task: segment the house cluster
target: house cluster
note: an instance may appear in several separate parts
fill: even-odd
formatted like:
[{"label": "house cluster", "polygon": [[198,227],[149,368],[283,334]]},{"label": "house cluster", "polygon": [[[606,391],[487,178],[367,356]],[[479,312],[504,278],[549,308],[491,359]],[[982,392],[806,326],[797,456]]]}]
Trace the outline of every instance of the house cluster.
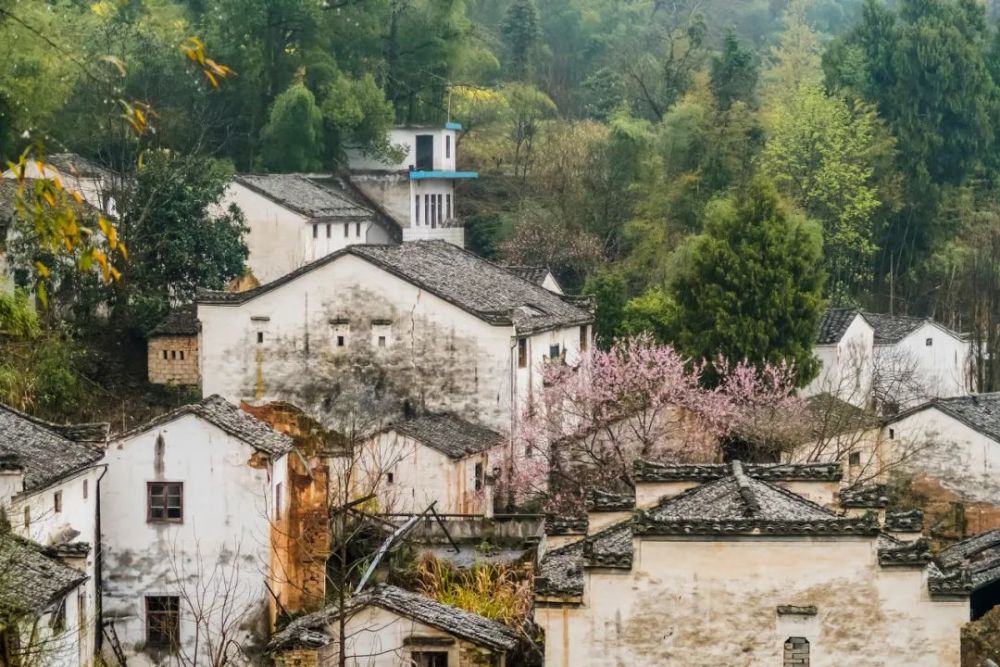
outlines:
[{"label": "house cluster", "polygon": [[336,664],[411,667],[768,664],[791,666],[873,664],[960,665],[960,628],[1000,602],[1000,532],[964,529],[956,545],[932,555],[922,512],[894,510],[887,479],[864,477],[864,461],[889,456],[918,429],[945,429],[961,443],[963,462],[927,446],[906,459],[937,470],[942,489],[997,498],[991,467],[1000,443],[1000,398],[966,394],[967,342],[933,322],[831,310],[816,348],[825,368],[811,393],[847,410],[864,411],[879,394],[887,358],[913,355],[902,367],[932,390],[930,402],[900,401],[890,417],[851,435],[848,455],[778,463],[636,464],[632,494],[593,491],[586,515],[524,520],[519,553],[535,567],[532,617],[539,632],[525,633],[418,593],[364,578],[343,600],[330,593],[333,518],[361,504],[380,518],[378,535],[397,535],[429,516],[467,526],[469,540],[480,542],[493,515],[494,470],[507,459],[534,455],[513,447],[519,419],[538,397],[545,363],[574,363],[592,344],[594,316],[588,302],[566,294],[544,267],[500,267],[465,250],[461,222],[455,212],[455,181],[476,176],[456,169],[457,123],[441,128],[398,128],[390,139],[406,156],[394,164],[354,154],[349,175],[237,175],[224,200],[242,209],[249,228],[249,274],[228,291],[205,291],[174,310],[149,338],[149,381],[197,387],[203,398],[129,430],[113,432],[103,425],[58,426],[0,406],[0,597],[13,612],[0,619],[0,656],[43,656],[33,664],[76,665],[162,665],[274,664],[284,667]]}]

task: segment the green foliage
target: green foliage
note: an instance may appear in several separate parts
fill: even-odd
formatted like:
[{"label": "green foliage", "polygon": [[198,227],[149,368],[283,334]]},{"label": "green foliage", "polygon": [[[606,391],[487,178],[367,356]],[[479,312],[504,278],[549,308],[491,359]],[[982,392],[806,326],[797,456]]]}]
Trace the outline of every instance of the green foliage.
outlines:
[{"label": "green foliage", "polygon": [[710,86],[718,108],[724,111],[729,109],[735,101],[741,101],[748,105],[753,106],[755,100],[754,93],[758,77],[758,69],[756,61],[752,53],[741,46],[735,33],[731,30],[726,33],[723,43],[722,53],[712,59],[710,71]]},{"label": "green foliage", "polygon": [[[276,99],[267,123],[262,131],[263,162],[267,168],[277,172],[297,172],[319,171],[322,166],[320,158],[324,115],[316,104],[314,94],[302,83],[294,83]],[[330,119],[343,119],[348,113],[339,107],[335,100],[328,111]]]},{"label": "green foliage", "polygon": [[509,6],[502,25],[501,30],[508,52],[510,77],[515,80],[525,80],[529,73],[531,56],[541,35],[538,10],[533,0],[513,0]]},{"label": "green foliage", "polygon": [[446,561],[427,556],[418,563],[416,576],[418,585],[424,594],[438,601],[514,627],[521,627],[526,621],[532,605],[531,565],[521,566],[502,563],[477,563],[471,569],[459,570]]},{"label": "green foliage", "polygon": [[41,327],[37,313],[29,301],[26,293],[20,290],[4,291],[4,285],[0,282],[0,335],[5,335],[28,339],[37,338],[41,332]]},{"label": "green foliage", "polygon": [[754,364],[787,362],[794,365],[799,385],[807,383],[816,373],[816,362],[812,354],[812,344],[822,305],[821,239],[817,225],[787,211],[770,183],[756,178],[739,196],[711,203],[706,211],[705,232],[690,239],[690,253],[671,285],[671,295],[676,304],[676,346],[687,355],[712,362],[719,354],[731,362],[745,359]]},{"label": "green foliage", "polygon": [[323,98],[320,107],[325,125],[326,151],[336,163],[346,164],[344,152],[346,148],[361,148],[372,154],[391,155],[392,149],[388,142],[388,131],[394,121],[394,111],[372,76],[368,74],[358,80],[354,80],[338,73],[329,84],[323,85]]},{"label": "green foliage", "polygon": [[222,165],[207,159],[181,156],[164,150],[147,154],[135,175],[132,186],[119,204],[122,236],[134,250],[115,298],[115,307],[144,332],[161,320],[172,303],[191,301],[198,287],[222,289],[229,280],[243,273],[247,249],[242,237],[245,231],[242,214],[234,208],[222,213],[212,213],[213,209],[220,201],[231,172]]},{"label": "green foliage", "polygon": [[621,327],[625,335],[636,336],[646,333],[650,334],[659,342],[664,343],[672,341],[675,337],[678,319],[676,311],[677,307],[670,295],[660,288],[653,288],[645,293],[628,301],[624,309]]},{"label": "green foliage", "polygon": [[593,298],[596,310],[594,325],[594,332],[599,346],[608,349],[616,338],[624,333],[621,328],[628,299],[626,281],[620,273],[610,270],[604,270],[591,275],[584,288],[584,293],[589,295]]}]

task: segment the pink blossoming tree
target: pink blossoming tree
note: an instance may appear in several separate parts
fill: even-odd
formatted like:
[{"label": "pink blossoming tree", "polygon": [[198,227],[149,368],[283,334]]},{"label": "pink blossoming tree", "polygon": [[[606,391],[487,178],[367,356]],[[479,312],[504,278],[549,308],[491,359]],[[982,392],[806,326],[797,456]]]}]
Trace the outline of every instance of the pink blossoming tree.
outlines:
[{"label": "pink blossoming tree", "polygon": [[703,383],[706,366],[681,357],[671,346],[657,344],[647,335],[617,341],[609,351],[593,350],[583,355],[577,364],[547,363],[542,370],[542,389],[532,397],[516,428],[513,458],[503,462],[500,496],[520,503],[529,498],[543,498],[546,511],[563,512],[581,511],[588,488],[625,491],[632,487],[633,462],[641,459],[665,462],[714,462],[722,459],[722,443],[736,436],[765,448],[779,447],[804,420],[805,404],[794,395],[794,375],[791,368],[768,366],[760,370],[745,362],[730,364],[718,359],[713,367],[727,369],[716,388],[706,388]]}]

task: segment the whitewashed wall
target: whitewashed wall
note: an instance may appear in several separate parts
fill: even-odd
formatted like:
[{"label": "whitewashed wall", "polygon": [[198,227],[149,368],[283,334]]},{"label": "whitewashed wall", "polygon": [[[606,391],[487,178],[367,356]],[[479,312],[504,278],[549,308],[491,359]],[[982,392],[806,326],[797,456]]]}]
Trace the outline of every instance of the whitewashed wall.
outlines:
[{"label": "whitewashed wall", "polygon": [[[727,540],[638,540],[632,572],[587,571],[584,605],[579,608],[537,608],[535,615],[546,636],[545,667],[603,667],[607,665],[724,665],[734,667],[781,665],[784,640],[791,636],[805,636],[810,643],[812,667],[854,667],[904,664],[916,667],[958,667],[960,628],[970,617],[967,600],[931,601],[921,569],[879,567],[873,539],[741,539]],[[776,614],[777,605],[817,605],[819,615],[801,622]]]},{"label": "whitewashed wall", "polygon": [[[540,365],[554,342],[569,350],[571,358],[579,343],[579,326],[533,335],[529,340],[530,363],[527,368],[518,368],[513,327],[489,325],[463,310],[353,255],[345,255],[241,305],[199,304],[201,366],[203,395],[218,393],[232,401],[290,400],[323,420],[323,405],[335,383],[341,378],[348,359],[386,370],[391,390],[407,395],[414,406],[436,411],[450,411],[499,431],[510,431],[513,416],[532,389],[540,389]],[[388,346],[382,349],[375,347],[371,328],[382,319],[391,322]],[[346,325],[347,348],[337,349],[334,342]],[[258,343],[257,333],[263,334],[264,343]]]},{"label": "whitewashed wall", "polygon": [[[490,473],[489,455],[485,452],[456,460],[411,438],[391,430],[375,435],[366,445],[366,452],[361,468],[364,473],[383,476],[378,488],[380,507],[389,512],[420,512],[436,501],[436,511],[440,513],[453,513],[482,514],[486,512],[488,499],[486,485],[478,492],[475,487],[475,471],[477,463],[481,464],[484,475]],[[393,482],[388,482],[386,473],[393,473]]]},{"label": "whitewashed wall", "polygon": [[[967,394],[969,390],[968,371],[970,348],[968,341],[961,340],[933,323],[927,322],[900,341],[892,345],[876,345],[876,354],[889,354],[905,360],[912,360],[918,379],[925,392],[925,398],[939,397],[943,398]],[[928,346],[928,339],[933,343]]]},{"label": "whitewashed wall", "polygon": [[819,375],[801,391],[804,396],[811,396],[824,393],[830,394],[859,407],[864,407],[871,395],[873,365],[873,328],[860,315],[856,315],[841,340],[835,344],[814,346],[813,351],[821,363]]},{"label": "whitewashed wall", "polygon": [[[130,665],[160,664],[166,657],[145,648],[145,596],[203,592],[208,606],[227,590],[235,601],[231,615],[244,619],[237,640],[250,647],[262,641],[266,627],[266,599],[265,579],[270,558],[269,542],[273,499],[274,469],[255,456],[252,447],[193,415],[184,415],[168,423],[111,443],[105,460],[109,468],[101,487],[102,525],[104,552],[103,576],[105,620],[114,620],[118,635],[130,655]],[[155,481],[183,482],[183,523],[151,523],[147,521],[147,482]],[[181,641],[187,651],[192,651],[196,633],[191,611],[181,601]],[[233,584],[223,583],[222,576]]]},{"label": "whitewashed wall", "polygon": [[[71,640],[67,635],[66,641],[58,641],[60,655],[72,652],[72,660],[66,659],[63,664],[91,665],[96,648],[97,618],[97,581],[96,564],[98,553],[97,507],[98,481],[104,469],[101,465],[84,470],[43,489],[28,493],[22,493],[8,499],[0,499],[0,504],[7,508],[13,532],[43,545],[65,542],[73,532],[79,533],[68,541],[89,543],[91,549],[85,558],[65,559],[67,564],[83,572],[89,578],[66,601],[66,628],[77,636]],[[62,497],[62,512],[56,512],[54,498],[58,491]],[[26,527],[24,519],[26,507],[30,516],[30,522]]]},{"label": "whitewashed wall", "polygon": [[[455,163],[457,131],[442,128],[412,128],[398,127],[390,130],[389,140],[392,145],[403,147],[405,153],[403,158],[397,163],[388,163],[376,158],[368,156],[356,151],[349,152],[349,165],[352,170],[407,170],[411,165],[415,165],[416,157],[416,135],[432,135],[434,139],[434,170],[455,170]],[[451,145],[450,157],[445,157],[445,145],[446,137],[450,137]]]},{"label": "whitewashed wall", "polygon": [[[311,257],[306,253],[311,250],[312,234],[311,226],[306,223],[305,217],[281,206],[269,199],[236,182],[231,182],[227,187],[216,212],[224,211],[234,203],[244,214],[249,231],[244,238],[249,250],[248,267],[260,283],[267,283],[305,264]],[[340,229],[340,237],[344,231]]]}]

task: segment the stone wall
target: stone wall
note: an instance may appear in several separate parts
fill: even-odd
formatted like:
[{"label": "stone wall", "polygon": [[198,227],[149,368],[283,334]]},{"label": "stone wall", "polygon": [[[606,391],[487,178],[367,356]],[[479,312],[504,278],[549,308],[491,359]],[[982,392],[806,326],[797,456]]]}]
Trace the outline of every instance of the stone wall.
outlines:
[{"label": "stone wall", "polygon": [[275,654],[274,661],[275,667],[317,667],[319,663],[318,660],[318,652],[313,649],[299,649]]},{"label": "stone wall", "polygon": [[157,336],[148,341],[148,378],[150,383],[159,384],[198,385],[200,381],[198,358],[198,336]]}]

